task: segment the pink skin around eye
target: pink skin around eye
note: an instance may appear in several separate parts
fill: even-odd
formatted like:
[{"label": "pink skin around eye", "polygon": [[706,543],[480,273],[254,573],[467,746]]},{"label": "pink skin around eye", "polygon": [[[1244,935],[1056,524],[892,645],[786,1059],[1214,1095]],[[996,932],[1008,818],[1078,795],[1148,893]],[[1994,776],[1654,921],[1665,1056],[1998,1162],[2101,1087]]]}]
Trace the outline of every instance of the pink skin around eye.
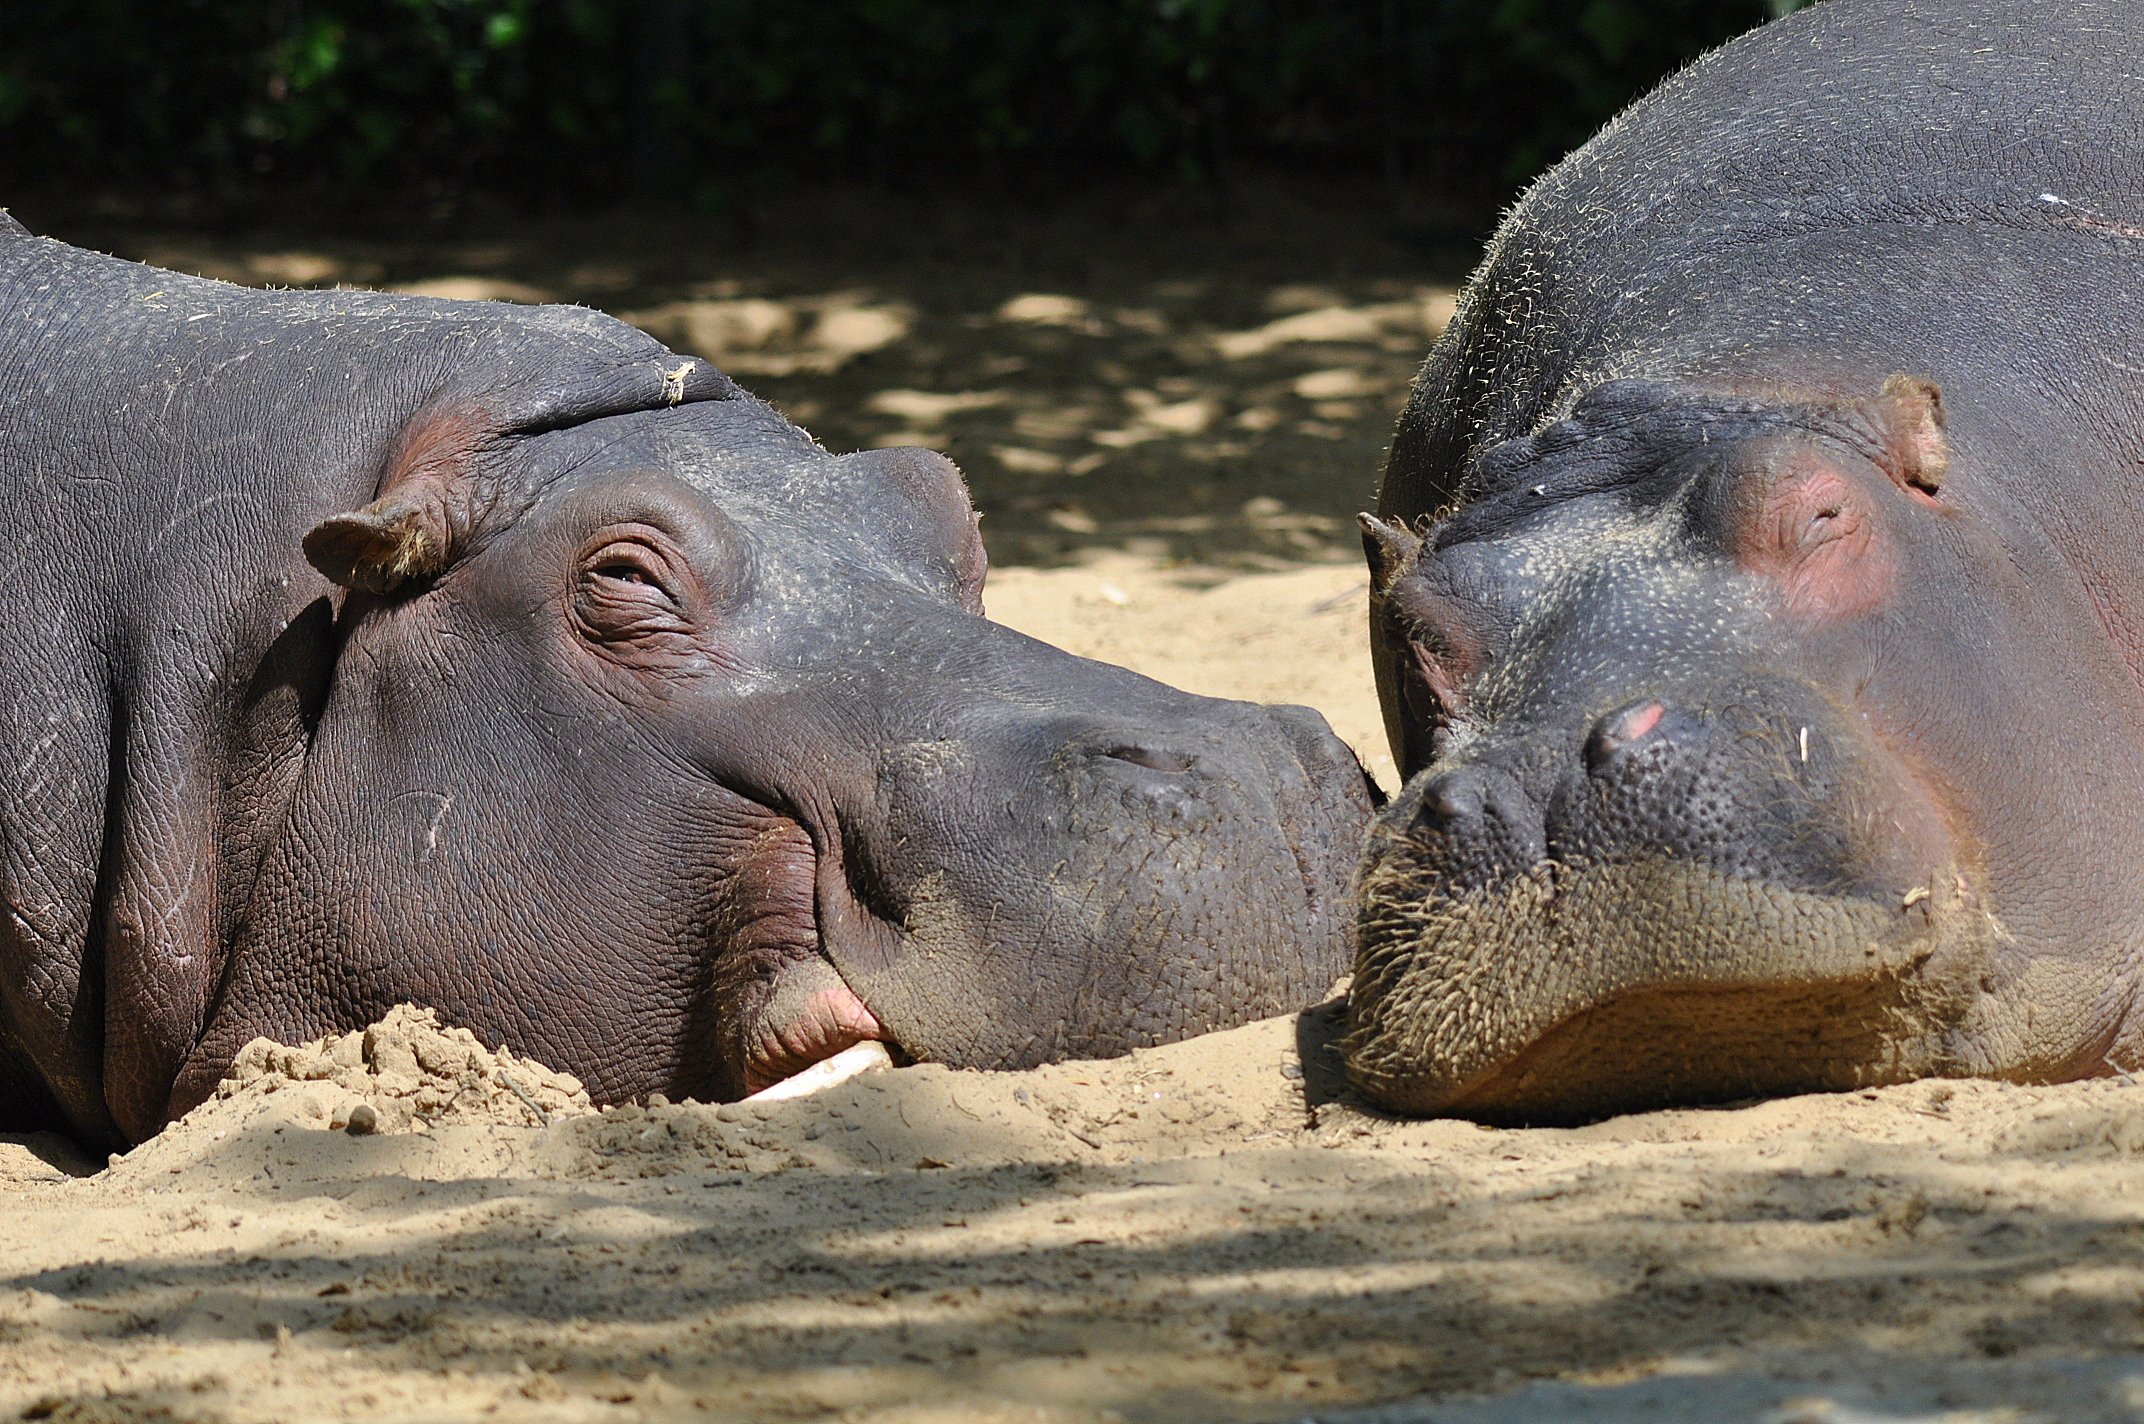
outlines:
[{"label": "pink skin around eye", "polygon": [[1435,701],[1435,714],[1447,718],[1461,711],[1469,701],[1467,686],[1482,667],[1483,641],[1464,608],[1442,596],[1417,586],[1403,590],[1395,601],[1396,620],[1420,686]]},{"label": "pink skin around eye", "polygon": [[1772,580],[1780,591],[1785,612],[1798,619],[1818,623],[1853,618],[1875,609],[1889,597],[1894,583],[1894,560],[1875,513],[1847,475],[1815,453],[1798,453],[1781,462],[1762,496],[1740,521],[1732,546],[1736,562],[1744,571]]},{"label": "pink skin around eye", "polygon": [[1442,659],[1416,642],[1411,649],[1417,672],[1445,715],[1449,716],[1463,709],[1468,700],[1462,672],[1454,664],[1457,660]]}]

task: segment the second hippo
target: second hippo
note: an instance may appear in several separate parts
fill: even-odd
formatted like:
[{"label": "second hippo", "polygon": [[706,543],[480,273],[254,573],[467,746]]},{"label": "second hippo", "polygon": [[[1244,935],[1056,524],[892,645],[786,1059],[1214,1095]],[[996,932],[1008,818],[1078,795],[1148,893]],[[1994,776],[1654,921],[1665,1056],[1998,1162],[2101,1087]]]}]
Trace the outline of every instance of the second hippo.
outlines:
[{"label": "second hippo", "polygon": [[1542,180],[1506,222],[1425,369],[1395,442],[1371,547],[1376,656],[1389,727],[1409,782],[1373,833],[1348,1050],[1354,1081],[1389,1107],[1532,1121],[1945,1074],[2054,1081],[2144,1062],[2144,386],[2144,34],[2130,0],[1828,0],[1735,42],[1668,82]]}]

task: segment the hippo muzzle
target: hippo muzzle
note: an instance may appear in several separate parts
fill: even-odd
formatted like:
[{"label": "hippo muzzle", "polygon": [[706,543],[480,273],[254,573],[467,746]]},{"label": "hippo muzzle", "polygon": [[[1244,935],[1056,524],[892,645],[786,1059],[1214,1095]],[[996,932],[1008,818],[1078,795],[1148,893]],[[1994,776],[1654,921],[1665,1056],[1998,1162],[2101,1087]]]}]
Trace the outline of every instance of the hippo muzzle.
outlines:
[{"label": "hippo muzzle", "polygon": [[[1351,754],[1311,712],[1189,698],[1113,669],[1088,664],[1081,672],[1112,685],[1108,711],[1076,710],[1088,690],[1062,686],[1054,699],[971,700],[941,689],[929,736],[889,737],[869,779],[769,841],[768,874],[737,897],[754,907],[746,935],[727,924],[722,1052],[734,1088],[754,1091],[866,1038],[885,1041],[904,1056],[966,1067],[1015,1069],[1070,1056],[1105,1056],[1312,1003],[1345,967],[1353,874],[1372,788]],[[1041,653],[1007,633],[1005,654],[1022,660]]]},{"label": "hippo muzzle", "polygon": [[[1695,716],[1644,698],[1603,718],[1560,765],[1545,755],[1523,770],[1554,778],[1539,799],[1493,760],[1434,766],[1413,780],[1374,829],[1364,883],[1348,1051],[1354,1082],[1396,1110],[1532,1122],[1575,1121],[1662,1103],[1712,1101],[1898,1081],[1941,1068],[1943,1035],[1998,932],[1933,805],[1837,718],[1761,718],[1740,707]],[[1635,722],[1644,735],[1617,738]]]}]

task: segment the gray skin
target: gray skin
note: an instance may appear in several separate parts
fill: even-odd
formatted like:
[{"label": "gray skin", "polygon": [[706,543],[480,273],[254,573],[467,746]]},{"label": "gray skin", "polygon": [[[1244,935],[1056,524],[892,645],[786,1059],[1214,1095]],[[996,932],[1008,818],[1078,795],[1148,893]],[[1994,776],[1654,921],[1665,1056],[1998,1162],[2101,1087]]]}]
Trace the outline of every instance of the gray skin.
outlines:
[{"label": "gray skin", "polygon": [[1367,518],[1378,686],[1407,785],[1372,830],[1347,1052],[1359,1088],[1394,1109],[1552,1122],[1656,1105],[1959,1075],[2057,1081],[2144,1062],[2137,982],[2144,942],[2144,189],[2144,32],[2132,0],[1830,0],[1730,44],[1664,84],[1534,186],[1501,229],[1420,378],[1398,431],[1376,520]]},{"label": "gray skin", "polygon": [[362,1025],[403,999],[582,1076],[595,1098],[738,1095],[869,1037],[914,1057],[989,1067],[1116,1052],[1303,1006],[1344,969],[1351,886],[1370,800],[1359,766],[1313,712],[1201,699],[1043,645],[980,617],[985,557],[957,470],[929,451],[834,455],[715,371],[596,313],[343,292],[262,292],[190,279],[33,238],[0,216],[0,687],[0,761],[17,769],[0,800],[0,1127],[59,1126],[89,1140],[136,1141],[207,1095],[238,1049],[258,1034],[290,1041]]}]

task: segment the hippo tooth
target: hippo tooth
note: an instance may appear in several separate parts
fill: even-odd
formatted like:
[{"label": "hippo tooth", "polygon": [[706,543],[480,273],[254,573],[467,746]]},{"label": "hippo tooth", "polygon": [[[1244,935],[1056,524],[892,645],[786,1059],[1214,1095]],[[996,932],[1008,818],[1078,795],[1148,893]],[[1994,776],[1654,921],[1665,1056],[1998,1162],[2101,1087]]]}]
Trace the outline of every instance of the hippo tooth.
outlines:
[{"label": "hippo tooth", "polygon": [[794,1075],[743,1099],[746,1103],[768,1103],[811,1096],[862,1074],[893,1067],[890,1053],[883,1042],[866,1039]]}]

